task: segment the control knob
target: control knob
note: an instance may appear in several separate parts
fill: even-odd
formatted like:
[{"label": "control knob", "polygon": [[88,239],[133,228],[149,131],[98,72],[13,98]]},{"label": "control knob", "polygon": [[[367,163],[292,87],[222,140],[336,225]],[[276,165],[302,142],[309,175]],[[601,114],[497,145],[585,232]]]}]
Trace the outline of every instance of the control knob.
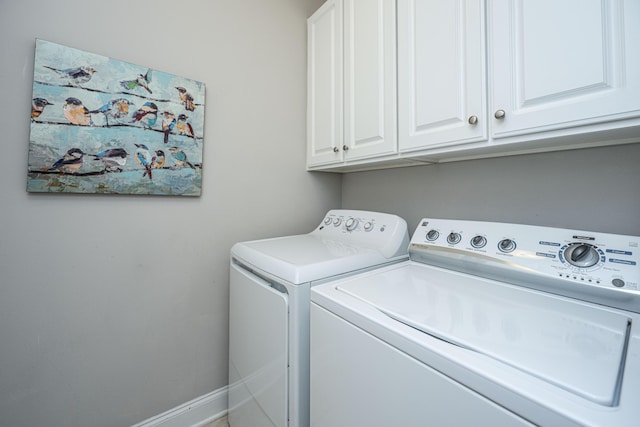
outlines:
[{"label": "control knob", "polygon": [[484,247],[487,243],[487,241],[485,237],[480,235],[477,235],[471,239],[471,246],[475,248],[480,248]]},{"label": "control knob", "polygon": [[455,232],[451,232],[447,237],[447,242],[450,244],[456,244],[461,241],[461,236],[460,234]]},{"label": "control knob", "polygon": [[426,233],[426,238],[429,241],[434,241],[439,237],[439,233],[437,230],[433,229],[432,229]]},{"label": "control knob", "polygon": [[348,231],[352,231],[356,228],[358,224],[358,220],[354,218],[349,218],[345,223],[345,227]]},{"label": "control knob", "polygon": [[564,257],[569,264],[581,268],[588,268],[597,264],[600,259],[600,255],[594,246],[584,243],[575,243],[568,246],[564,253]]},{"label": "control knob", "polygon": [[515,250],[516,246],[516,242],[510,239],[502,239],[498,244],[498,248],[501,252],[508,253],[509,253]]}]

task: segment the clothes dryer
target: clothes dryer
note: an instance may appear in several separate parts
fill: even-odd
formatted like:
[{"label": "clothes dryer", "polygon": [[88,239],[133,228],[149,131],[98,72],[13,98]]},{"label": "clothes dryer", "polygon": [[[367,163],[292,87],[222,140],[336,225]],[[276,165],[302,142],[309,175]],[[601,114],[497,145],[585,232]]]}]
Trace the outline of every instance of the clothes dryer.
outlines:
[{"label": "clothes dryer", "polygon": [[228,419],[231,427],[305,427],[309,426],[309,317],[310,289],[316,285],[406,260],[409,241],[406,222],[396,215],[354,210],[330,210],[314,230],[307,234],[236,243],[231,250],[230,293],[229,409]]}]

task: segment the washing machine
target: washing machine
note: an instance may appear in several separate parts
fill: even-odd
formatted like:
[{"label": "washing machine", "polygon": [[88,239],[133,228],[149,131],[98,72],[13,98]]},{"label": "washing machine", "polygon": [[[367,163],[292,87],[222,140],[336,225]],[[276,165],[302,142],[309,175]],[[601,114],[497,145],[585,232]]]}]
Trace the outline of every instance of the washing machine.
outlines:
[{"label": "washing machine", "polygon": [[314,286],[354,274],[394,264],[408,259],[409,236],[406,221],[393,214],[352,210],[330,210],[314,230],[306,234],[236,243],[231,250],[230,287],[229,397],[228,423],[233,427],[259,427],[263,426],[292,427],[309,427],[309,317],[310,291]]},{"label": "washing machine", "polygon": [[315,287],[311,291],[311,423],[314,427],[399,425],[406,426],[567,426],[618,427],[639,425],[640,412],[640,237],[515,224],[424,218],[417,227],[410,244],[410,260]]}]

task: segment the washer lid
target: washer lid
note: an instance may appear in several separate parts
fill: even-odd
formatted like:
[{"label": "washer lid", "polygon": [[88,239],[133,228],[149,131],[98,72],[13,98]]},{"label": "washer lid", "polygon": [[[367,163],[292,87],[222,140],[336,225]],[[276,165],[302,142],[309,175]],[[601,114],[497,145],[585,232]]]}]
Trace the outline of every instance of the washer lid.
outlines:
[{"label": "washer lid", "polygon": [[367,268],[390,262],[386,257],[376,250],[340,241],[328,239],[308,234],[236,243],[231,250],[232,257],[237,258],[249,265],[276,276],[292,284],[299,284],[327,278],[361,269]]},{"label": "washer lid", "polygon": [[372,305],[387,315],[403,323],[451,343],[485,355],[602,405],[614,406],[618,397],[631,320],[623,314],[567,298],[414,263],[402,267],[338,284],[337,289]]}]

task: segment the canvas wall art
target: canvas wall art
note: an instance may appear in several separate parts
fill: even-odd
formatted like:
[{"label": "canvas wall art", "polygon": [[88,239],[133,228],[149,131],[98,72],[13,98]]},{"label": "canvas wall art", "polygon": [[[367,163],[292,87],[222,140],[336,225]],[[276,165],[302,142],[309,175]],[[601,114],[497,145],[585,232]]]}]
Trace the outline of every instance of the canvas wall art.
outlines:
[{"label": "canvas wall art", "polygon": [[205,85],[197,81],[42,40],[36,40],[28,167],[27,192],[57,192],[198,196],[201,192],[204,136]]}]

